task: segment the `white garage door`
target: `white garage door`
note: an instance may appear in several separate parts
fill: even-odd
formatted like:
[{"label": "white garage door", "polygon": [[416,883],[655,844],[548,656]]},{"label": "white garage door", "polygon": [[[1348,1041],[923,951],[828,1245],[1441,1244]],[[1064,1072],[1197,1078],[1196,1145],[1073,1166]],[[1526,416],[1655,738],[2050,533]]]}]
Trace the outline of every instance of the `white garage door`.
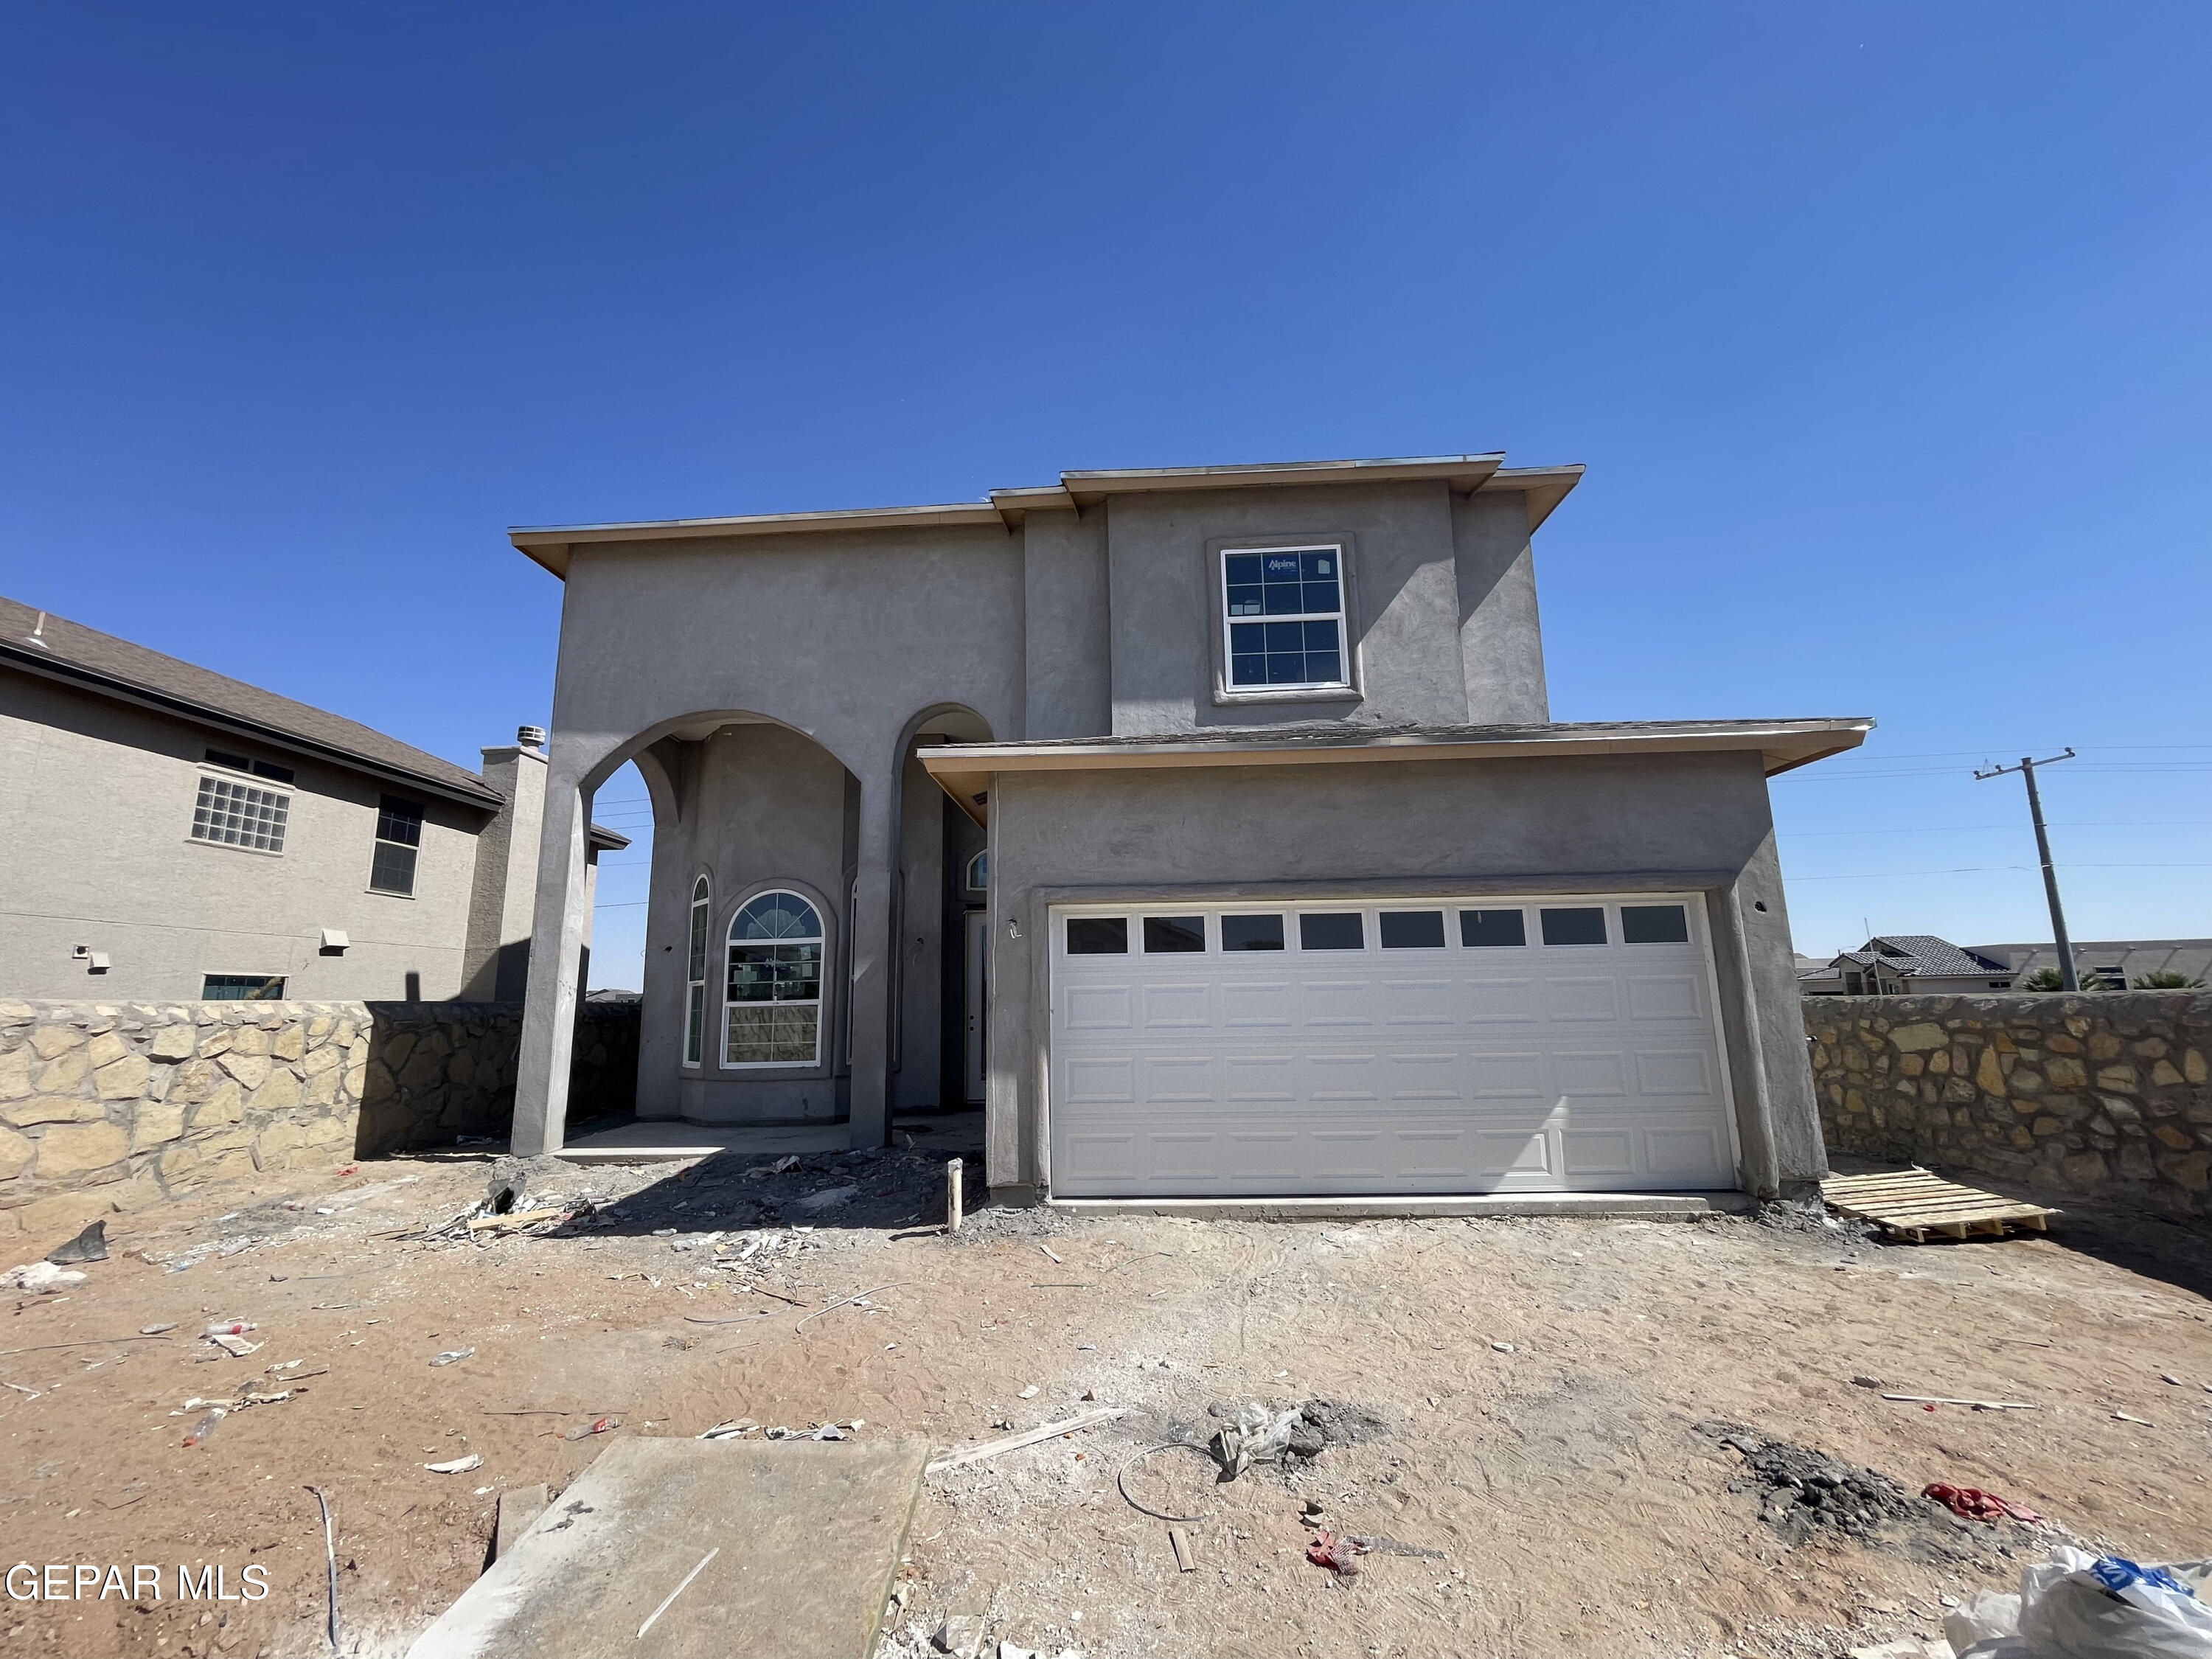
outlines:
[{"label": "white garage door", "polygon": [[1735,1181],[1702,903],[1692,895],[1661,894],[1620,898],[1496,898],[1280,905],[1064,907],[1052,912],[1051,1187],[1060,1196],[1300,1195],[1731,1188]]}]

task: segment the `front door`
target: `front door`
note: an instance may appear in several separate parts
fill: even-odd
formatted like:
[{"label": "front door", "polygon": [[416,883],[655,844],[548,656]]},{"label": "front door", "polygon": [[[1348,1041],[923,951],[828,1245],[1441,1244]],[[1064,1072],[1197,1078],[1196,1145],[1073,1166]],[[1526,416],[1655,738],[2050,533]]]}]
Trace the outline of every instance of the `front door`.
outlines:
[{"label": "front door", "polygon": [[969,909],[965,915],[964,1026],[964,1066],[965,1098],[969,1104],[981,1104],[985,1097],[988,927],[988,911]]}]

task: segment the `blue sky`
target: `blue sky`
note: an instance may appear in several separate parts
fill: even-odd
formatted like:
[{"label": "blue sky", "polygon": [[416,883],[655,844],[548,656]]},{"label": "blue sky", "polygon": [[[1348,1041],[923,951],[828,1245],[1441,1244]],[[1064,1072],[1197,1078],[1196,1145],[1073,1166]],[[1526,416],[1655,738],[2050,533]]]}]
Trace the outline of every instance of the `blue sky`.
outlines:
[{"label": "blue sky", "polygon": [[[1983,942],[2049,937],[2018,781],[1973,782],[1974,763],[2077,748],[2046,787],[2076,938],[2212,934],[2212,651],[2207,651],[2212,143],[2203,85],[2212,11],[2198,4],[1310,6],[1269,5],[16,7],[0,33],[0,592],[365,720],[459,762],[549,711],[559,586],[504,544],[506,525],[959,499],[1073,468],[1485,450],[1592,470],[1538,541],[1553,708],[1559,719],[1873,714],[1882,727],[1863,752],[1775,785],[1799,948],[1821,953],[1887,929]],[[643,846],[605,867],[596,981],[635,983]],[[602,793],[601,817],[640,830],[642,789],[626,774]]]}]

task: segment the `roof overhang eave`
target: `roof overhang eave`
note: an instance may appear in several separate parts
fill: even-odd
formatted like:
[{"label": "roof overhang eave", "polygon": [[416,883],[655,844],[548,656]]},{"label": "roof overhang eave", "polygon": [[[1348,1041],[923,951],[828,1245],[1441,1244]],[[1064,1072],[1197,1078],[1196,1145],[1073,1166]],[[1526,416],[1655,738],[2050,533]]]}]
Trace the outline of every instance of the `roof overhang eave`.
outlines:
[{"label": "roof overhang eave", "polygon": [[364,757],[334,744],[323,742],[187,698],[164,692],[63,659],[0,642],[0,661],[53,679],[89,689],[115,700],[246,737],[269,746],[431,793],[483,811],[495,811],[506,805],[506,797],[487,786],[468,787],[409,769]]},{"label": "roof overhang eave", "polygon": [[917,750],[924,767],[969,817],[981,823],[993,776],[1004,771],[1158,770],[1198,767],[1296,765],[1520,759],[1732,751],[1758,753],[1768,777],[1858,746],[1875,724],[1869,718],[1701,730],[1691,726],[1677,731],[1463,739],[1391,733],[1341,742],[1274,742],[1242,738],[1137,744],[1089,744],[956,745]]}]

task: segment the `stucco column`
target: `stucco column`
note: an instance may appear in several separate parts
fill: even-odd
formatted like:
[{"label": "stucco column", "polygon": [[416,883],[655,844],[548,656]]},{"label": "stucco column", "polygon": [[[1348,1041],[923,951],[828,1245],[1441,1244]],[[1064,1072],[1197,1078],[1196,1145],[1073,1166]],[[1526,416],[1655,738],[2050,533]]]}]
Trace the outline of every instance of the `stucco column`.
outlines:
[{"label": "stucco column", "polygon": [[580,961],[590,915],[586,861],[587,802],[574,781],[556,762],[547,790],[539,854],[537,893],[524,1020],[519,1055],[512,1137],[514,1152],[534,1157],[556,1150],[564,1144],[565,1121]]},{"label": "stucco column", "polygon": [[890,1057],[893,869],[897,850],[896,780],[886,774],[862,781],[858,857],[853,904],[850,995],[852,1003],[849,1140],[854,1148],[878,1148],[888,1143],[890,1123]]}]

